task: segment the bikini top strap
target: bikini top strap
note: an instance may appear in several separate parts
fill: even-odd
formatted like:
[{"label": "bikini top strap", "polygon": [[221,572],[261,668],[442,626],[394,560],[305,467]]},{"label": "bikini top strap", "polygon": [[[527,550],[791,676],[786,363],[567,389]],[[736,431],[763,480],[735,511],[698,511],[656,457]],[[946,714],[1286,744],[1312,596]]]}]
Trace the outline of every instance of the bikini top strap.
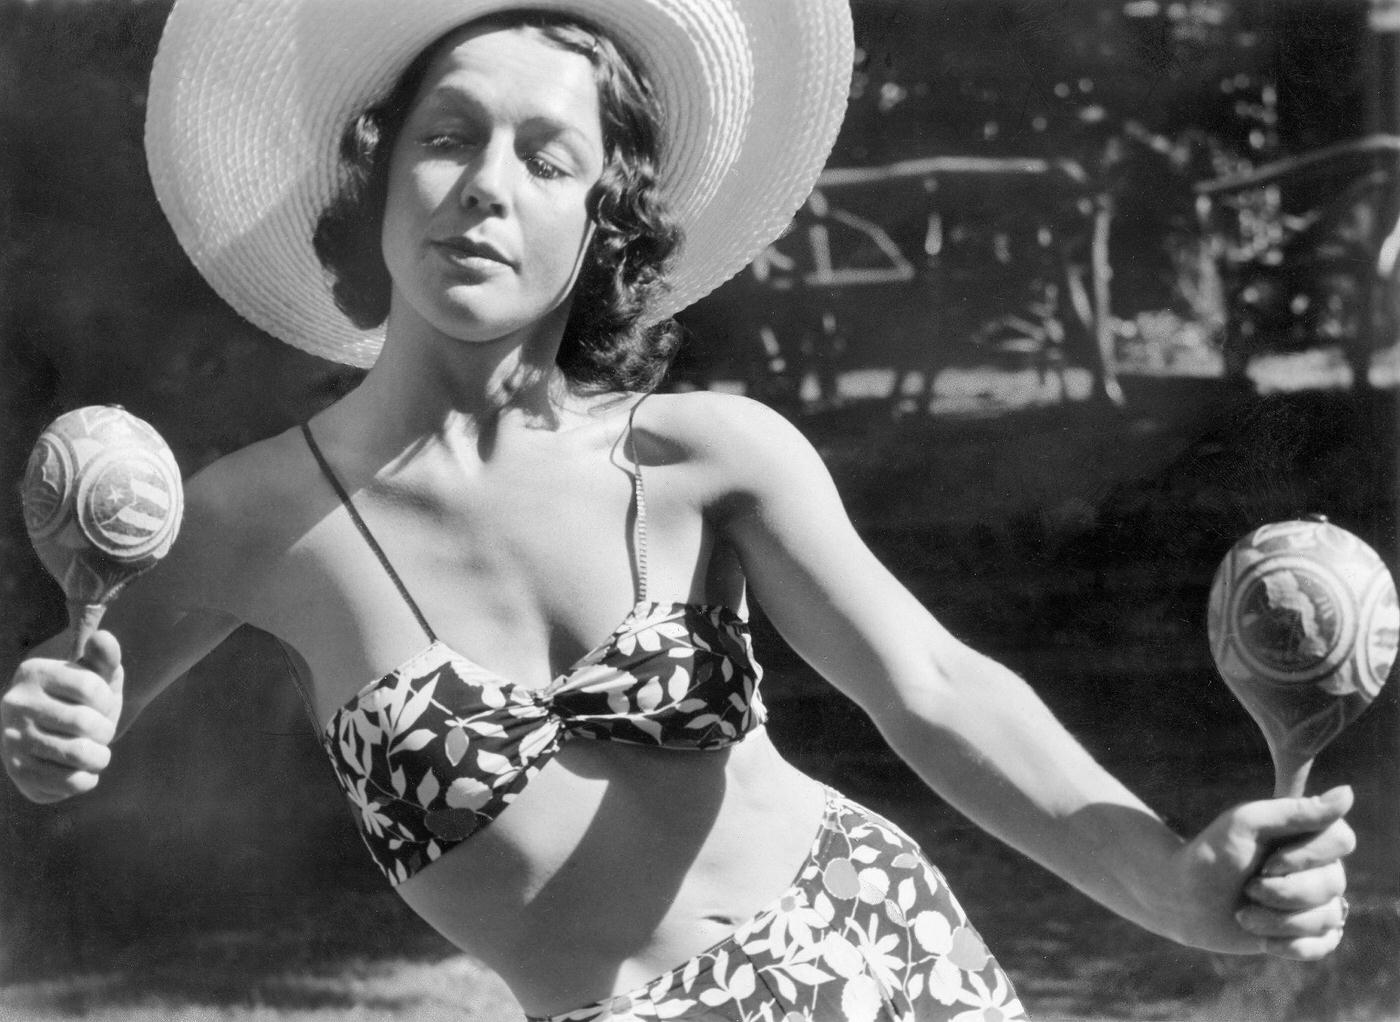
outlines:
[{"label": "bikini top strap", "polygon": [[648,590],[646,511],[645,495],[641,463],[638,455],[634,431],[635,415],[645,396],[633,406],[629,413],[627,425],[627,451],[630,455],[633,484],[634,521],[632,534],[636,576],[637,600],[639,604],[646,601]]},{"label": "bikini top strap", "polygon": [[410,594],[382,548],[373,535],[323,454],[312,433],[308,423],[302,423],[301,428],[308,447],[320,468],[366,542],[381,564],[430,641],[437,641],[437,637],[421,610]]}]

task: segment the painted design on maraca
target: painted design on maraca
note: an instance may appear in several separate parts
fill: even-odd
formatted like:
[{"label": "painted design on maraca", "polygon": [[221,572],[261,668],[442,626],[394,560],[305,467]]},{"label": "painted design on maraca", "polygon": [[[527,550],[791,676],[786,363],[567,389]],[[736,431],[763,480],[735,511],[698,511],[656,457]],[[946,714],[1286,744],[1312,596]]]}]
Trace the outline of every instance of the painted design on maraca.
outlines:
[{"label": "painted design on maraca", "polygon": [[115,406],[85,407],[59,417],[42,434],[31,453],[22,490],[25,524],[40,559],[66,592],[75,636],[75,659],[81,652],[107,605],[131,579],[153,566],[168,552],[177,535],[183,511],[183,494],[178,467],[168,447],[153,427]]},{"label": "painted design on maraca", "polygon": [[1356,536],[1319,518],[1263,525],[1236,544],[1220,565],[1212,585],[1208,621],[1212,653],[1222,677],[1260,726],[1270,746],[1276,773],[1276,794],[1301,794],[1313,758],[1375,698],[1394,664],[1400,633],[1400,610],[1393,581],[1378,555]]}]

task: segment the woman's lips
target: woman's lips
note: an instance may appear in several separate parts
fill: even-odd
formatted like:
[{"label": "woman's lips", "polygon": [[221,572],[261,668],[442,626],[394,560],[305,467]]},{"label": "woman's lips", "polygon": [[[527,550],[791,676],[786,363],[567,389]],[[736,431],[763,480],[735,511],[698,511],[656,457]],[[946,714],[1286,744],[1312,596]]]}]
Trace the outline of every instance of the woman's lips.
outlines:
[{"label": "woman's lips", "polygon": [[498,264],[509,267],[514,264],[496,247],[488,243],[466,238],[444,238],[433,243],[452,261],[467,266],[480,266],[484,264]]}]

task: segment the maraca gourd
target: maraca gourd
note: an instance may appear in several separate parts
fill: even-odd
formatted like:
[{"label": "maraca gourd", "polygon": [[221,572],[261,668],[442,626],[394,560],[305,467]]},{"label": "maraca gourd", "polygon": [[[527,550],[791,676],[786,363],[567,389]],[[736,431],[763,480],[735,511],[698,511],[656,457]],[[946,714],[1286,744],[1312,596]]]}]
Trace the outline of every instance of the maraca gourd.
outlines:
[{"label": "maraca gourd", "polygon": [[1374,700],[1393,668],[1400,634],[1400,609],[1392,577],[1375,551],[1351,533],[1317,517],[1264,525],[1241,539],[1225,557],[1216,573],[1210,596],[1208,624],[1212,654],[1222,678],[1261,727],[1274,760],[1277,795],[1301,795],[1314,757]]},{"label": "maraca gourd", "polygon": [[127,583],[165,557],[177,537],[183,511],[183,493],[178,465],[165,442],[152,426],[116,406],[88,406],[60,415],[40,436],[29,458],[21,492],[25,526],[40,560],[66,594],[74,637],[74,658],[78,659],[105,609]]}]

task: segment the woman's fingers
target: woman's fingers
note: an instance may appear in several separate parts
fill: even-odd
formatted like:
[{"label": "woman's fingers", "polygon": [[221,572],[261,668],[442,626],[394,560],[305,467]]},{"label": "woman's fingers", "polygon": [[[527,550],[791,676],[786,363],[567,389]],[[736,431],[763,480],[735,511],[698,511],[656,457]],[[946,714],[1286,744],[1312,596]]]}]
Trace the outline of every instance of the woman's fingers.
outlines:
[{"label": "woman's fingers", "polygon": [[[1285,840],[1265,858],[1256,874],[1243,888],[1248,903],[1235,914],[1241,928],[1265,941],[1264,951],[1279,957],[1308,961],[1320,959],[1333,951],[1341,940],[1350,909],[1345,897],[1346,878],[1342,860],[1356,848],[1356,835],[1342,815],[1352,802],[1350,789],[1340,788],[1311,799],[1283,800],[1276,810],[1281,816],[1260,827],[1260,831]],[[1316,828],[1308,834],[1309,822]]]},{"label": "woman's fingers", "polygon": [[110,744],[115,735],[116,724],[110,717],[88,705],[50,700],[33,708],[27,717],[26,724],[37,731],[58,737],[87,738],[104,745]]},{"label": "woman's fingers", "polygon": [[1323,865],[1275,877],[1255,877],[1245,886],[1244,893],[1251,902],[1263,908],[1289,912],[1305,911],[1329,903],[1342,896],[1346,888],[1345,872],[1340,862],[1334,860]]},{"label": "woman's fingers", "polygon": [[110,762],[111,754],[109,746],[90,737],[56,734],[31,725],[22,729],[20,740],[20,746],[32,760],[58,768],[62,771],[74,771],[98,773],[106,768]]},{"label": "woman's fingers", "polygon": [[1340,940],[1346,912],[1344,858],[1354,850],[1357,838],[1344,818],[1354,799],[1350,788],[1343,786],[1313,797],[1269,799],[1240,805],[1220,815],[1190,847],[1196,855],[1205,854],[1201,868],[1211,880],[1210,895],[1219,899],[1216,905],[1235,916],[1213,945],[1234,951],[1263,952],[1292,959],[1316,960],[1331,952]]},{"label": "woman's fingers", "polygon": [[1235,823],[1248,837],[1284,847],[1306,841],[1313,835],[1322,833],[1344,817],[1353,804],[1354,795],[1350,786],[1340,786],[1317,796],[1263,800],[1240,806],[1235,814]]},{"label": "woman's fingers", "polygon": [[1289,940],[1301,938],[1319,938],[1343,930],[1349,911],[1348,904],[1343,896],[1338,896],[1319,906],[1303,911],[1291,912],[1274,910],[1258,905],[1248,905],[1236,912],[1236,917],[1242,927],[1254,935],[1275,940]]},{"label": "woman's fingers", "polygon": [[21,726],[6,726],[3,735],[5,768],[26,796],[37,802],[54,802],[89,791],[97,785],[100,772],[110,763],[110,750],[104,745],[82,738],[68,738],[44,734]]},{"label": "woman's fingers", "polygon": [[1277,877],[1256,877],[1246,885],[1245,893],[1251,902],[1237,911],[1236,918],[1242,929],[1264,939],[1266,952],[1276,956],[1299,960],[1316,960],[1332,952],[1341,940],[1351,908],[1345,896],[1346,877],[1341,862],[1335,861]]},{"label": "woman's fingers", "polygon": [[99,782],[99,774],[88,771],[67,771],[31,761],[18,769],[11,770],[12,777],[29,800],[42,804],[51,804],[93,790]]},{"label": "woman's fingers", "polygon": [[1341,941],[1344,931],[1339,928],[1334,928],[1319,936],[1296,938],[1278,938],[1266,940],[1264,949],[1266,953],[1279,957],[1301,961],[1316,961],[1332,953]]},{"label": "woman's fingers", "polygon": [[[1349,909],[1345,896],[1346,876],[1341,860],[1356,848],[1356,836],[1345,820],[1337,817],[1317,832],[1292,839],[1269,854],[1256,875],[1244,887],[1247,904],[1235,915],[1242,929],[1265,939],[1265,952],[1279,957],[1306,961],[1317,960],[1331,953],[1341,940]],[[1324,819],[1328,812],[1319,806],[1299,812],[1304,817],[1320,811]],[[1332,809],[1344,799],[1334,794]],[[1333,801],[1324,796],[1316,802]],[[1290,819],[1288,829],[1296,822]]]},{"label": "woman's fingers", "polygon": [[1345,819],[1338,819],[1319,832],[1287,843],[1274,850],[1263,862],[1258,872],[1262,878],[1278,877],[1312,869],[1348,856],[1356,849],[1356,835]]},{"label": "woman's fingers", "polygon": [[55,664],[42,675],[40,683],[45,693],[56,700],[90,707],[106,717],[114,717],[120,712],[121,698],[104,677],[82,667],[65,664]]}]

